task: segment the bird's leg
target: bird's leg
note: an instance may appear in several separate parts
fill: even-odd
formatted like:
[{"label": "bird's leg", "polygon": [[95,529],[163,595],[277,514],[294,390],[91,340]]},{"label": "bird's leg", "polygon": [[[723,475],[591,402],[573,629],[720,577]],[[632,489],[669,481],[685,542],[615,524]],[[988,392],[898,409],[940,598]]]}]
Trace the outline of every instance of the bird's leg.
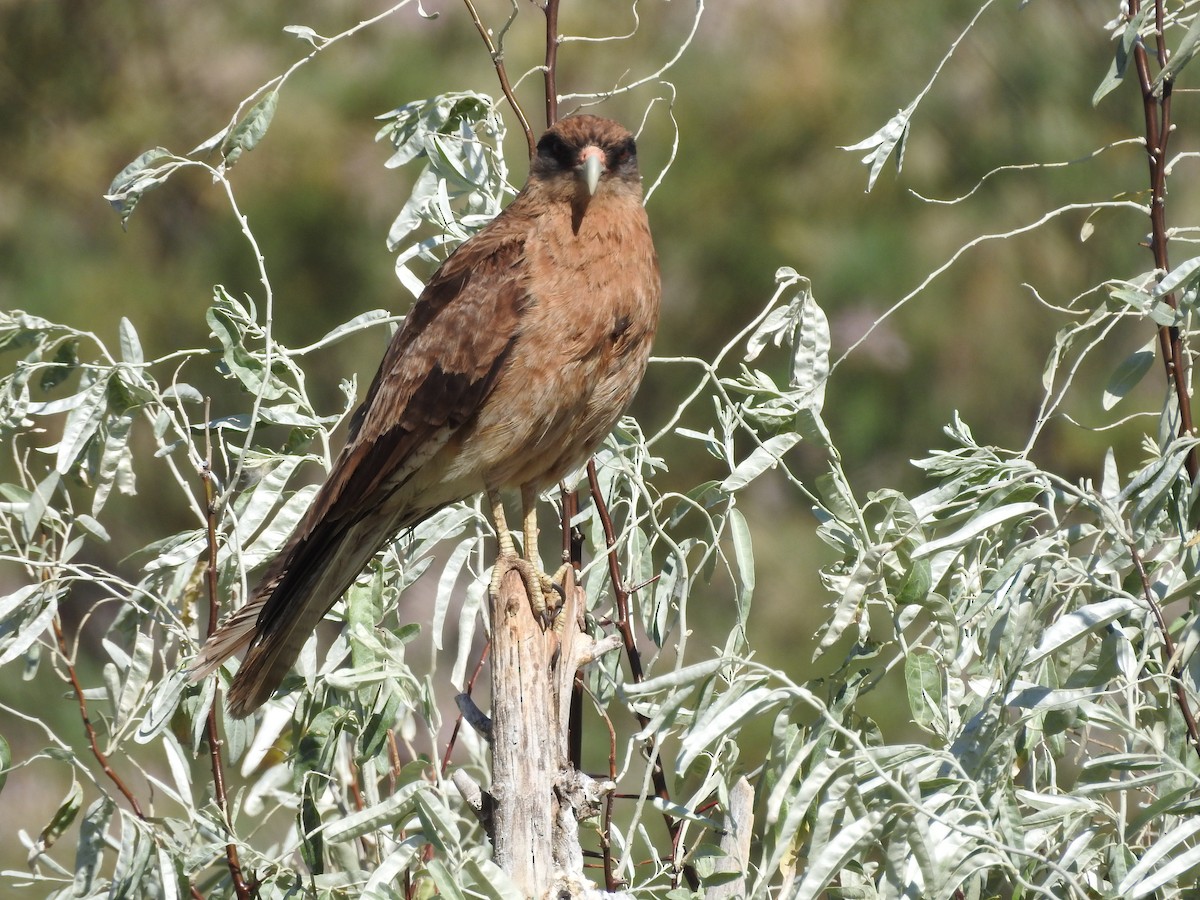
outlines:
[{"label": "bird's leg", "polygon": [[536,570],[541,571],[541,565],[538,544],[539,528],[538,530],[536,504],[537,498],[536,493],[530,486],[526,485],[521,488],[521,498],[523,514],[523,524],[524,556]]},{"label": "bird's leg", "polygon": [[488,488],[487,493],[497,534],[499,549],[499,557],[493,571],[489,589],[493,596],[498,594],[504,574],[510,569],[516,569],[522,575],[534,614],[540,619],[546,620],[552,603],[556,608],[558,596],[553,582],[540,568],[536,548],[537,531],[535,502],[537,493],[522,491],[525,513],[524,518],[525,560],[517,555],[511,532],[508,527],[499,491]]},{"label": "bird's leg", "polygon": [[525,557],[532,566],[541,586],[545,607],[540,613],[549,617],[562,605],[565,570],[568,566],[564,563],[552,577],[542,569],[538,548],[537,501],[537,491],[529,485],[524,485],[521,492],[522,505],[524,514],[523,527],[525,547]]},{"label": "bird's leg", "polygon": [[493,571],[489,589],[492,596],[498,595],[505,570],[501,565],[501,560],[511,561],[517,558],[516,552],[511,533],[507,525],[503,505],[499,492],[489,488],[486,493],[492,509],[492,516],[498,538],[498,559]]}]

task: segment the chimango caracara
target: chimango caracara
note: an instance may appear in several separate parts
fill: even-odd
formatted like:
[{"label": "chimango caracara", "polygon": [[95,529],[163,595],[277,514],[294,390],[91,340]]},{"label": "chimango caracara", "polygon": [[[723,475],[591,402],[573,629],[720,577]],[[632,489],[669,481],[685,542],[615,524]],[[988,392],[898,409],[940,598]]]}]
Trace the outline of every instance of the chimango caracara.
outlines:
[{"label": "chimango caracara", "polygon": [[[547,581],[536,560],[536,497],[586,460],[624,412],[642,380],[659,316],[660,275],[642,198],[634,137],[616,122],[586,114],[562,119],[540,138],[525,187],[494,221],[462,245],[439,267],[392,341],[364,401],[353,416],[347,442],[308,511],[245,604],[207,641],[192,669],[194,679],[213,672],[230,654],[249,648],[229,692],[229,711],[244,717],[270,697],[327,611],[389,540],[449,504],[487,491],[505,563],[521,568],[536,606]],[[519,560],[503,517],[500,491],[519,490],[524,512],[524,561]]]}]

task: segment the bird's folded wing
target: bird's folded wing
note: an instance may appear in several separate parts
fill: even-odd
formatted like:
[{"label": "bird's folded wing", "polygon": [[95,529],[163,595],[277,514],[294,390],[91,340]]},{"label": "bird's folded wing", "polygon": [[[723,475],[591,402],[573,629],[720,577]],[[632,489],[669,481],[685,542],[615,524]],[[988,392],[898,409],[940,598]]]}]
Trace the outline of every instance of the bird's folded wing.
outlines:
[{"label": "bird's folded wing", "polygon": [[265,603],[257,627],[260,635],[270,631],[276,618],[285,612],[293,596],[289,586],[305,582],[312,571],[328,563],[325,555],[340,544],[339,538],[367,512],[377,507],[383,495],[420,476],[420,466],[484,405],[519,332],[521,313],[528,300],[523,233],[515,229],[495,228],[462,246],[436,273],[391,343],[362,405],[354,415],[348,440],[280,562],[284,571]]}]

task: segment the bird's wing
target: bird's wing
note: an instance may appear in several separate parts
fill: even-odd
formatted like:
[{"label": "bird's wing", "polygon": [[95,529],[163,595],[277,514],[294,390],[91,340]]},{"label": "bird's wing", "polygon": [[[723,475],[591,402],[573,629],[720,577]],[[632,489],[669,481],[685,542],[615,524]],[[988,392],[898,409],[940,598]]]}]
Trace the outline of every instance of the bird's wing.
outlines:
[{"label": "bird's wing", "polygon": [[[436,272],[391,343],[364,400],[352,419],[348,440],[280,562],[282,571],[259,620],[259,634],[270,631],[275,618],[289,605],[289,584],[306,581],[309,573],[325,563],[323,548],[336,546],[338,536],[377,506],[383,495],[403,485],[450,435],[473,416],[486,400],[518,334],[521,312],[529,298],[524,262],[524,231],[509,221],[499,220],[462,246]],[[324,598],[330,606],[337,596]]]}]

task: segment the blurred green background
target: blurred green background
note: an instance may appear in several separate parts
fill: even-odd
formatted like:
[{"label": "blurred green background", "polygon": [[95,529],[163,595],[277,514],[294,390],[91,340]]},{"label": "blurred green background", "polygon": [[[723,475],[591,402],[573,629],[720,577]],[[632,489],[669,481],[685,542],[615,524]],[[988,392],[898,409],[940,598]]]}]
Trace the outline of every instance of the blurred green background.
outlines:
[{"label": "blurred green background", "polygon": [[[1117,5],[1086,2],[995,3],[966,39],[916,114],[901,177],[889,166],[869,195],[859,153],[837,149],[868,137],[917,94],[980,4],[957,0],[923,4],[727,0],[707,8],[692,44],[666,76],[676,87],[679,157],[649,204],[667,294],[656,354],[710,357],[771,296],[775,268],[790,265],[806,276],[831,320],[835,359],[877,318],[973,236],[1023,227],[1059,205],[1141,196],[1147,181],[1142,148],[1122,145],[1080,165],[997,175],[963,204],[931,204],[914,195],[956,198],[1000,165],[1075,160],[1142,130],[1136,85],[1126,83],[1094,109],[1090,101],[1114,49],[1103,27]],[[102,196],[114,174],[152,145],[185,152],[225,125],[241,99],[310,49],[281,28],[296,23],[333,35],[386,6],[350,0],[201,4],[172,0],[94,3],[8,0],[0,9],[0,303],[89,329],[114,344],[120,316],[134,322],[149,356],[208,343],[204,314],[216,282],[236,295],[259,291],[255,263],[219,189],[191,172],[147,196],[124,231]],[[375,117],[409,100],[460,89],[499,94],[490,62],[460,2],[426,0],[427,19],[413,7],[331,49],[288,82],[268,137],[233,171],[240,204],[260,244],[276,291],[277,332],[288,345],[308,344],[351,316],[372,308],[406,309],[412,300],[396,281],[385,237],[416,172],[383,168],[391,148],[374,143]],[[982,442],[1023,447],[1040,399],[1043,362],[1066,318],[1037,304],[1031,289],[1058,306],[1107,278],[1132,278],[1152,267],[1141,242],[1149,225],[1133,212],[1102,212],[1088,241],[1079,238],[1088,214],[1075,211],[1026,236],[973,249],[881,327],[838,369],[827,391],[826,418],[859,495],[884,486],[920,492],[920,476],[907,462],[944,443],[940,428],[959,409]],[[815,570],[823,559],[806,506],[780,478],[757,481],[747,510],[760,568],[750,635],[760,659],[809,678],[812,641],[825,602]],[[654,69],[672,57],[692,26],[694,3],[642,2],[638,35],[627,43],[565,43],[560,50],[560,92],[596,90]],[[148,541],[191,525],[188,513],[146,473],[138,497],[113,500],[109,566]],[[1139,427],[1101,434],[1060,420],[1044,433],[1034,455],[1069,478],[1098,475],[1105,447],[1115,443],[1123,469],[1133,464]],[[314,397],[327,412],[339,406],[338,381],[371,376],[386,337],[379,330],[340,345],[315,360]],[[1104,422],[1098,390],[1118,362],[1153,335],[1133,329],[1114,335],[1083,374],[1067,408],[1085,426]],[[625,33],[634,25],[626,2],[563,0],[560,30],[571,35]],[[687,385],[678,367],[653,366],[634,410],[650,432],[671,413]],[[523,0],[506,48],[513,77],[541,60],[542,20]],[[640,143],[643,170],[652,182],[670,155],[671,128],[663,101],[653,104]],[[600,108],[634,127],[664,87],[652,84]],[[693,486],[711,461],[682,446],[663,485]],[[536,129],[541,126],[541,79],[535,72],[519,88]],[[1183,99],[1177,100],[1175,152],[1196,144]],[[524,180],[523,140],[510,115],[510,159],[516,184]],[[1181,219],[1196,208],[1194,192],[1177,177],[1170,203]],[[505,0],[477,0],[481,15],[497,29],[512,6]],[[1151,376],[1129,406],[1158,407],[1161,379]],[[815,476],[823,462],[800,448],[798,470]],[[881,723],[903,733],[904,719],[880,708]],[[732,614],[721,610],[711,641],[719,644]]]}]

